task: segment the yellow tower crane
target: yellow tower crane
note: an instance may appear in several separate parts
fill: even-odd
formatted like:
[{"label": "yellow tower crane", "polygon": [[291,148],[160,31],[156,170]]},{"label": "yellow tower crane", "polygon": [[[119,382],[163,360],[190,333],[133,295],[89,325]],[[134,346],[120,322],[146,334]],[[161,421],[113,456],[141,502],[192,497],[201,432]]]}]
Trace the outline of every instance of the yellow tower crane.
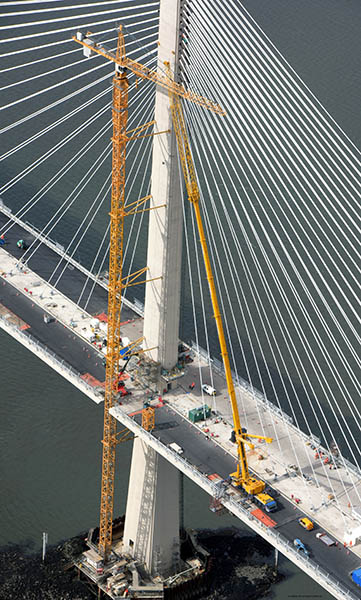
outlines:
[{"label": "yellow tower crane", "polygon": [[[248,493],[256,494],[264,490],[265,483],[250,476],[245,450],[245,443],[253,447],[248,438],[261,438],[262,436],[246,434],[241,427],[224,333],[199,205],[199,190],[188,139],[180,96],[218,114],[226,115],[219,105],[188,90],[174,81],[168,65],[168,74],[162,75],[126,57],[122,26],[119,26],[117,47],[115,53],[93,40],[89,31],[85,37],[79,32],[72,39],[82,45],[86,56],[96,53],[115,63],[116,71],[113,80],[113,103],[112,107],[113,137],[112,179],[108,304],[108,337],[106,363],[106,374],[104,408],[104,424],[99,543],[99,551],[106,562],[110,552],[112,543],[112,531],[115,461],[115,451],[117,443],[116,421],[109,412],[116,400],[115,382],[118,376],[121,345],[120,331],[121,291],[126,285],[122,277],[124,217],[135,213],[137,208],[146,201],[149,197],[137,201],[130,211],[125,209],[125,177],[126,143],[141,136],[128,137],[128,133],[141,132],[153,125],[153,121],[127,133],[128,99],[128,90],[127,69],[139,78],[149,80],[166,89],[170,98],[172,115],[188,196],[194,207],[210,290],[213,308],[226,375],[228,391],[231,403],[238,452],[237,471],[231,475],[236,485],[241,485]],[[270,443],[272,438],[263,438]],[[144,273],[146,268],[136,274]]]},{"label": "yellow tower crane", "polygon": [[[83,46],[85,56],[90,57],[92,53],[96,53],[115,63],[116,72],[113,81],[113,92],[112,115],[113,127],[112,190],[111,194],[108,310],[108,333],[104,406],[104,421],[100,519],[99,552],[106,562],[112,546],[112,531],[115,461],[117,438],[117,422],[108,411],[116,404],[116,382],[119,372],[119,361],[121,346],[120,328],[121,300],[122,289],[127,286],[122,277],[124,217],[137,212],[137,208],[146,201],[149,197],[137,201],[130,211],[125,209],[125,176],[126,146],[127,142],[141,136],[128,137],[130,133],[140,133],[155,123],[153,121],[131,131],[127,131],[128,104],[128,88],[127,69],[135,74],[137,78],[150,80],[171,92],[219,114],[224,114],[221,108],[213,102],[186,90],[183,86],[131,59],[126,56],[123,32],[120,25],[118,32],[118,38],[116,51],[109,50],[94,40],[90,31],[84,36],[80,31],[72,39]],[[136,274],[144,273],[145,269]]]}]

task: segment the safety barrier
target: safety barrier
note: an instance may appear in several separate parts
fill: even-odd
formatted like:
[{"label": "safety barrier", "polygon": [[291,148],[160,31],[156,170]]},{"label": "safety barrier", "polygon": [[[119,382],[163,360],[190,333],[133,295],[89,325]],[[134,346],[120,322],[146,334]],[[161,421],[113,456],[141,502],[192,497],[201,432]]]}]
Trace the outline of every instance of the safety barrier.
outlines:
[{"label": "safety barrier", "polygon": [[[41,234],[35,226],[28,222],[24,222],[13,214],[10,208],[6,206],[0,197],[0,211],[15,223],[16,223],[42,243],[51,249],[67,262],[67,263],[75,268],[97,284],[106,290],[108,290],[108,285],[106,281],[95,275],[66,253],[63,246],[59,243]],[[137,307],[137,301],[132,302],[123,296],[122,301],[127,307],[131,309],[140,316],[144,314],[138,305]]]},{"label": "safety barrier", "polygon": [[99,402],[103,401],[103,396],[85,381],[81,377],[80,373],[64,360],[61,359],[45,345],[40,342],[28,333],[23,332],[18,328],[10,323],[7,319],[0,315],[0,327],[41,358],[67,379],[70,380],[77,379],[77,387],[87,395],[93,399],[96,397]]}]

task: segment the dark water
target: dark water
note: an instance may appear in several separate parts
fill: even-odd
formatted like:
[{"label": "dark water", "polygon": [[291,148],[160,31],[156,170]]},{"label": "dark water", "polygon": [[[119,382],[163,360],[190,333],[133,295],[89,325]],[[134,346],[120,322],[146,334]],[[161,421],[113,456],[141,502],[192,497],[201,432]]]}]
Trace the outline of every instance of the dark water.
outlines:
[{"label": "dark water", "polygon": [[[99,509],[102,421],[102,407],[95,406],[70,385],[5,334],[0,332],[1,391],[0,416],[0,503],[0,543],[33,540],[36,545],[40,545],[42,531],[48,531],[50,544],[76,534],[97,522]],[[361,6],[358,0],[248,0],[243,3],[276,46],[358,147],[361,143],[360,99],[361,95],[361,59],[359,29]],[[207,496],[190,482],[186,483],[185,491],[186,525],[190,527],[217,527],[236,522],[232,517],[216,517],[207,510],[209,501]],[[275,588],[273,597],[282,600],[292,597],[317,597],[325,599],[330,596],[289,563],[281,560],[282,568],[291,576]],[[119,447],[115,511],[124,512],[131,450],[130,443]],[[29,196],[36,190],[37,182],[34,174],[28,184],[31,189]],[[17,155],[9,169],[16,173],[21,159]],[[15,203],[23,201],[16,189],[11,196]],[[75,207],[69,217],[70,222],[80,218]],[[69,177],[65,185],[71,187],[76,175]],[[100,221],[106,222],[106,211],[102,211]],[[52,139],[53,144],[62,133],[57,132]],[[51,195],[52,201],[57,202],[56,190]],[[46,213],[38,216],[46,221]],[[8,171],[4,176],[3,180],[9,179]],[[45,149],[39,144],[39,152]]]}]

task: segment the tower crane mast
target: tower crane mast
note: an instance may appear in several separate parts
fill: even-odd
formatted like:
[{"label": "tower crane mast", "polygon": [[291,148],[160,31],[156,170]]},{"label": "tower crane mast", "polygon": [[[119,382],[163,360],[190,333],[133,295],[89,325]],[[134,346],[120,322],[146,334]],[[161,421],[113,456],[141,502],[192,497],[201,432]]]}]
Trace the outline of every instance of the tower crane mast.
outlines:
[{"label": "tower crane mast", "polygon": [[[111,547],[112,537],[113,506],[117,421],[110,415],[109,410],[115,403],[116,391],[113,384],[119,374],[119,361],[121,346],[120,326],[121,302],[121,290],[123,255],[125,188],[125,176],[128,106],[128,81],[125,71],[117,68],[113,80],[113,92],[112,115],[113,126],[112,149],[112,173],[109,266],[108,313],[108,328],[104,408],[104,420],[101,495],[99,545],[100,552],[106,558]],[[123,37],[119,35],[116,55],[120,61],[125,52]]]}]

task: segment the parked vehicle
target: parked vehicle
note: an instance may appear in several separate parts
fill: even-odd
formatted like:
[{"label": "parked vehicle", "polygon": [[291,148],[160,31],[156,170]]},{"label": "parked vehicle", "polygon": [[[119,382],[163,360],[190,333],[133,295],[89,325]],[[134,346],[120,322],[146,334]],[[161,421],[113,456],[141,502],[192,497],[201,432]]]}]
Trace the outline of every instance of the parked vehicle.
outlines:
[{"label": "parked vehicle", "polygon": [[174,442],[173,442],[169,444],[169,448],[171,448],[173,450],[178,454],[182,454],[183,452],[183,448],[176,443]]},{"label": "parked vehicle", "polygon": [[260,493],[253,496],[253,501],[257,504],[267,512],[272,512],[276,511],[278,507],[276,501],[268,494],[264,493]]},{"label": "parked vehicle", "polygon": [[335,545],[335,541],[330,538],[326,533],[322,532],[323,533],[317,533],[316,536],[319,539],[325,544],[328,546],[330,546]]},{"label": "parked vehicle", "polygon": [[307,556],[311,555],[310,554],[308,550],[304,544],[300,539],[296,538],[293,543],[294,543],[294,546],[298,549],[296,550],[301,551]]},{"label": "parked vehicle", "polygon": [[202,390],[207,394],[211,396],[216,396],[216,389],[208,384],[202,384]]},{"label": "parked vehicle", "polygon": [[361,567],[360,567],[356,569],[351,573],[352,580],[357,584],[357,585],[361,587]]},{"label": "parked vehicle", "polygon": [[304,528],[309,531],[313,529],[314,527],[314,525],[312,521],[306,517],[305,517],[298,519],[298,523]]}]

